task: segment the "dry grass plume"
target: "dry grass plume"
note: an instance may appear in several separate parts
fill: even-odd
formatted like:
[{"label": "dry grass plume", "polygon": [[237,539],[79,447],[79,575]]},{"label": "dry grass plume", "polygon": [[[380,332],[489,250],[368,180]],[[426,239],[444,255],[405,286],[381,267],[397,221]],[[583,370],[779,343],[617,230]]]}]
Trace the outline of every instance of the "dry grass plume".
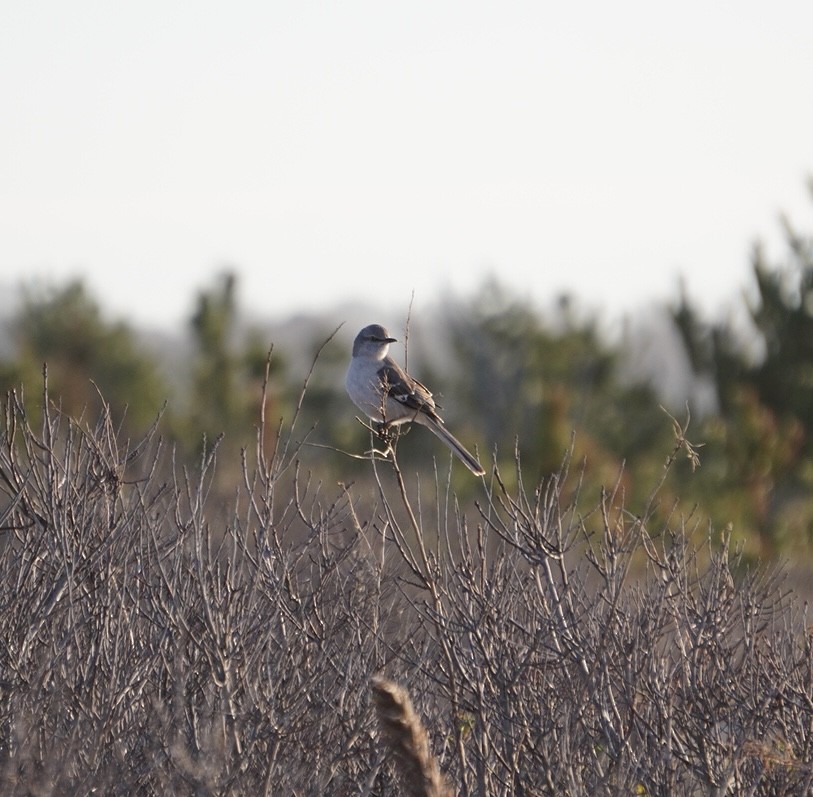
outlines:
[{"label": "dry grass plume", "polygon": [[413,797],[452,797],[452,792],[431,753],[428,735],[414,709],[406,690],[393,682],[382,678],[374,678],[372,682],[373,698],[383,739],[395,756],[397,770],[405,793]]}]

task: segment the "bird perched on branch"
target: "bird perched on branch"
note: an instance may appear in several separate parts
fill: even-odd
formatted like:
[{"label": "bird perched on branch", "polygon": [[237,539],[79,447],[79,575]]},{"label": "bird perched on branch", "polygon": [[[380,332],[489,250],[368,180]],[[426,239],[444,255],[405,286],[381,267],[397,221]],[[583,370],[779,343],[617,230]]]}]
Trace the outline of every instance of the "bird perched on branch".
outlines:
[{"label": "bird perched on branch", "polygon": [[410,422],[415,422],[427,427],[450,448],[472,473],[479,476],[484,475],[485,471],[477,460],[446,428],[437,411],[437,407],[431,393],[425,386],[405,372],[388,354],[389,346],[396,341],[382,325],[372,324],[362,329],[355,338],[352,355],[345,382],[348,394],[359,409],[370,419],[381,423],[385,431],[391,427]]}]

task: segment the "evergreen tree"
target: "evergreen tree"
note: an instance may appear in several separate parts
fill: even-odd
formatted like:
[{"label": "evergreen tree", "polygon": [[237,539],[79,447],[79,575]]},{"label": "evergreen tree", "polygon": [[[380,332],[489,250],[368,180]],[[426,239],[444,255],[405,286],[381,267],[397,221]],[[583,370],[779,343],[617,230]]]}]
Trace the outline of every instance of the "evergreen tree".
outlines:
[{"label": "evergreen tree", "polygon": [[[233,272],[220,274],[212,288],[199,291],[190,324],[195,350],[192,375],[192,388],[183,436],[192,451],[198,448],[204,436],[211,442],[223,435],[225,444],[232,450],[253,444],[255,431],[259,423],[269,345],[257,331],[241,329],[237,296],[237,277]],[[266,413],[270,411],[268,403],[277,402],[277,390],[270,389],[265,393]],[[271,359],[271,374],[277,374],[281,361],[279,355]]]},{"label": "evergreen tree", "polygon": [[71,414],[78,416],[84,412],[97,413],[103,400],[109,404],[115,420],[135,432],[142,431],[155,419],[168,395],[168,389],[159,376],[154,360],[141,349],[128,325],[122,322],[110,322],[104,318],[99,306],[80,280],[74,280],[61,287],[42,289],[29,288],[24,291],[21,308],[10,318],[9,329],[14,355],[0,366],[0,385],[4,392],[23,386],[30,410],[35,413],[41,394],[43,367],[47,367],[50,396]]},{"label": "evergreen tree", "polygon": [[813,261],[813,239],[799,235],[785,222],[788,257],[785,266],[769,265],[761,247],[756,246],[751,260],[756,292],[747,307],[753,324],[753,340],[744,342],[728,321],[704,323],[684,292],[672,314],[696,373],[713,378],[719,405],[719,418],[709,419],[705,426],[708,444],[703,460],[712,464],[701,483],[719,526],[731,522],[746,539],[753,530],[760,541],[759,554],[770,555],[786,544],[813,542],[813,503],[809,498],[813,482]]}]

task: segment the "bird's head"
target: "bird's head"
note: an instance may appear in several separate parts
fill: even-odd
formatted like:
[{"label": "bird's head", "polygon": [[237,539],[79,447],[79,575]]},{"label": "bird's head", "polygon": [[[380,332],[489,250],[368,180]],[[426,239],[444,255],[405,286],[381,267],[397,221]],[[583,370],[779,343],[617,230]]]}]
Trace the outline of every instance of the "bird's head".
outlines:
[{"label": "bird's head", "polygon": [[372,324],[363,328],[356,337],[353,346],[353,357],[360,356],[369,357],[375,359],[383,359],[386,357],[390,344],[398,340],[390,336],[386,328],[378,324]]}]

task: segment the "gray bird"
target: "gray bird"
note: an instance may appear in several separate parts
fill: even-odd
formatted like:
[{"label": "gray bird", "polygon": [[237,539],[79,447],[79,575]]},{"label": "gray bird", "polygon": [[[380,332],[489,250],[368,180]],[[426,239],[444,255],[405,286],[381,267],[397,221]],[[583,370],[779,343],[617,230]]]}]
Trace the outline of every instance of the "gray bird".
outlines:
[{"label": "gray bird", "polygon": [[473,474],[483,476],[485,471],[475,457],[448,431],[439,415],[431,393],[424,385],[407,374],[388,354],[390,344],[396,341],[382,325],[372,324],[362,329],[355,338],[351,361],[347,371],[345,383],[348,394],[355,404],[367,417],[388,427],[410,422],[417,422],[428,428],[450,448]]}]

